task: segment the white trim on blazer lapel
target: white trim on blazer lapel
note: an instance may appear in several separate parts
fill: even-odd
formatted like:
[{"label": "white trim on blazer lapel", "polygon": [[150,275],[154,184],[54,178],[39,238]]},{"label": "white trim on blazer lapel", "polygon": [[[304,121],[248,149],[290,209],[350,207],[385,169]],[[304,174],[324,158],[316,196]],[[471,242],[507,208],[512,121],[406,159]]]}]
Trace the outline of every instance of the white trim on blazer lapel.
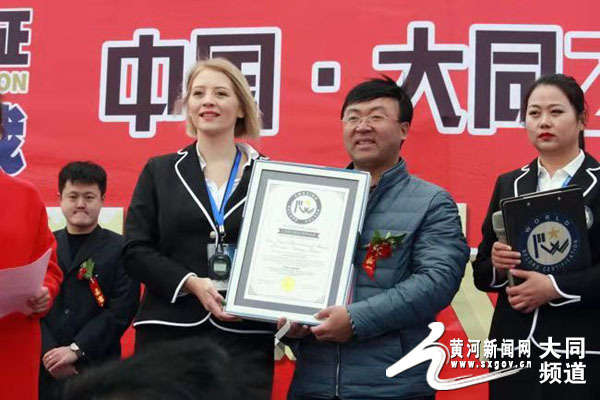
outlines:
[{"label": "white trim on blazer lapel", "polygon": [[184,160],[188,153],[183,148],[176,153],[183,156],[176,162],[174,167],[177,175],[190,195],[204,214],[216,236],[218,233],[217,229],[210,215],[204,207],[203,205],[191,189],[181,174],[178,167],[179,163]]},{"label": "white trim on blazer lapel", "polygon": [[514,184],[514,195],[515,197],[519,196],[518,190],[518,186],[517,186],[520,179],[522,178],[530,172],[529,165],[526,165],[521,168],[521,170],[525,172],[515,179]]},{"label": "white trim on blazer lapel", "polygon": [[597,168],[587,168],[586,171],[591,177],[593,181],[591,185],[587,188],[583,194],[584,197],[589,193],[596,184],[598,180],[596,177],[592,172],[592,171],[596,171],[600,170],[600,167],[595,167]]},{"label": "white trim on blazer lapel", "polygon": [[228,211],[224,216],[224,220],[226,220],[231,213],[232,213],[239,207],[244,203],[246,202],[247,196],[246,196],[241,200]]}]

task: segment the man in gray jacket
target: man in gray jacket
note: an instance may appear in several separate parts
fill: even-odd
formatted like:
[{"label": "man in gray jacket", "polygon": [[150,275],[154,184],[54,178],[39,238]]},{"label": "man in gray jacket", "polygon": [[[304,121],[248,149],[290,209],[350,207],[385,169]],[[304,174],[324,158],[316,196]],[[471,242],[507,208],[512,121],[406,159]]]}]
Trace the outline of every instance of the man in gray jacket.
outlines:
[{"label": "man in gray jacket", "polygon": [[320,326],[310,328],[293,324],[287,337],[300,340],[294,344],[297,361],[293,380],[289,394],[289,399],[434,399],[435,394],[426,381],[427,363],[423,363],[392,378],[386,378],[385,370],[404,356],[429,334],[428,324],[435,320],[435,315],[449,304],[459,288],[469,252],[461,227],[457,207],[450,195],[441,188],[410,175],[407,171],[405,162],[399,155],[402,144],[407,136],[412,118],[413,108],[409,97],[391,78],[369,80],[354,87],[348,94],[342,108],[343,136],[345,147],[352,161],[349,167],[370,172],[372,183],[363,230],[358,243],[354,261],[357,272],[352,303],[347,306],[332,306],[321,311],[316,317],[324,321]]}]

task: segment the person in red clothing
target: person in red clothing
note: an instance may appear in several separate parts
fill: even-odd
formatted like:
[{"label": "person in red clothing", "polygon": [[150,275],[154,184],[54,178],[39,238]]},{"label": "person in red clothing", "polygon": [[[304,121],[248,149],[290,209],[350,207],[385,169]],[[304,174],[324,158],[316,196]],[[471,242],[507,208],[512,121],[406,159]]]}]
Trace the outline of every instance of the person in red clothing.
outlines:
[{"label": "person in red clothing", "polygon": [[[38,400],[38,378],[41,348],[40,319],[49,309],[53,300],[58,293],[63,274],[57,264],[56,253],[56,243],[52,234],[48,227],[48,221],[44,204],[38,191],[32,184],[6,175],[0,167],[0,270],[30,264],[52,247],[52,252],[43,285],[36,297],[29,299],[29,306],[32,310],[32,314],[13,313],[0,318],[0,354],[2,358],[0,365],[0,399]],[[3,140],[0,123],[0,141]],[[2,120],[0,106],[0,122]]]}]

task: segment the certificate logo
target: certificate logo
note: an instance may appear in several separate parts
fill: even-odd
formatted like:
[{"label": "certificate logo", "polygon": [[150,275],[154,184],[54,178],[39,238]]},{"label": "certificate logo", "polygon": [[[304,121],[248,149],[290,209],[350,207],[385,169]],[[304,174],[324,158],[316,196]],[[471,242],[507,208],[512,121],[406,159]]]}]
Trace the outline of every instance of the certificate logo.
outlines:
[{"label": "certificate logo", "polygon": [[321,202],[318,196],[314,193],[310,191],[300,191],[293,194],[288,200],[286,208],[287,216],[294,222],[298,224],[308,224],[317,219],[321,211]]},{"label": "certificate logo", "polygon": [[580,244],[580,239],[576,224],[567,217],[557,213],[547,213],[533,219],[526,227],[521,237],[521,247],[525,263],[537,271],[545,273],[549,273],[562,271],[577,255]]}]

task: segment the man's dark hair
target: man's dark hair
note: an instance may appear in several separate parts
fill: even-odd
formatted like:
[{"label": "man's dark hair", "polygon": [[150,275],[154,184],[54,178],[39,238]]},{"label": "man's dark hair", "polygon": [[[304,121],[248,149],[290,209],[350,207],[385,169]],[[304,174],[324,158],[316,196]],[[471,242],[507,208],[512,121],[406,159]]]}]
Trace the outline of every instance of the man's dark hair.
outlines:
[{"label": "man's dark hair", "polygon": [[349,105],[353,104],[366,102],[378,98],[389,98],[396,99],[399,105],[400,112],[399,121],[411,123],[413,115],[413,106],[409,97],[406,93],[393,79],[383,74],[381,78],[374,78],[359,84],[349,91],[346,97],[341,110],[341,118],[343,118],[345,110]]},{"label": "man's dark hair", "polygon": [[102,365],[84,372],[67,382],[63,400],[202,400],[206,399],[235,400],[241,399],[256,400],[271,399],[271,386],[263,383],[270,382],[265,372],[254,367],[250,368],[248,362],[253,357],[252,350],[236,351],[230,354],[213,341],[194,338],[159,343],[125,360]]},{"label": "man's dark hair", "polygon": [[67,181],[69,181],[73,184],[79,184],[90,185],[97,184],[99,188],[101,195],[104,196],[106,192],[107,180],[107,176],[105,171],[101,166],[90,161],[75,161],[64,166],[60,171],[58,181],[59,193],[62,193]]}]

